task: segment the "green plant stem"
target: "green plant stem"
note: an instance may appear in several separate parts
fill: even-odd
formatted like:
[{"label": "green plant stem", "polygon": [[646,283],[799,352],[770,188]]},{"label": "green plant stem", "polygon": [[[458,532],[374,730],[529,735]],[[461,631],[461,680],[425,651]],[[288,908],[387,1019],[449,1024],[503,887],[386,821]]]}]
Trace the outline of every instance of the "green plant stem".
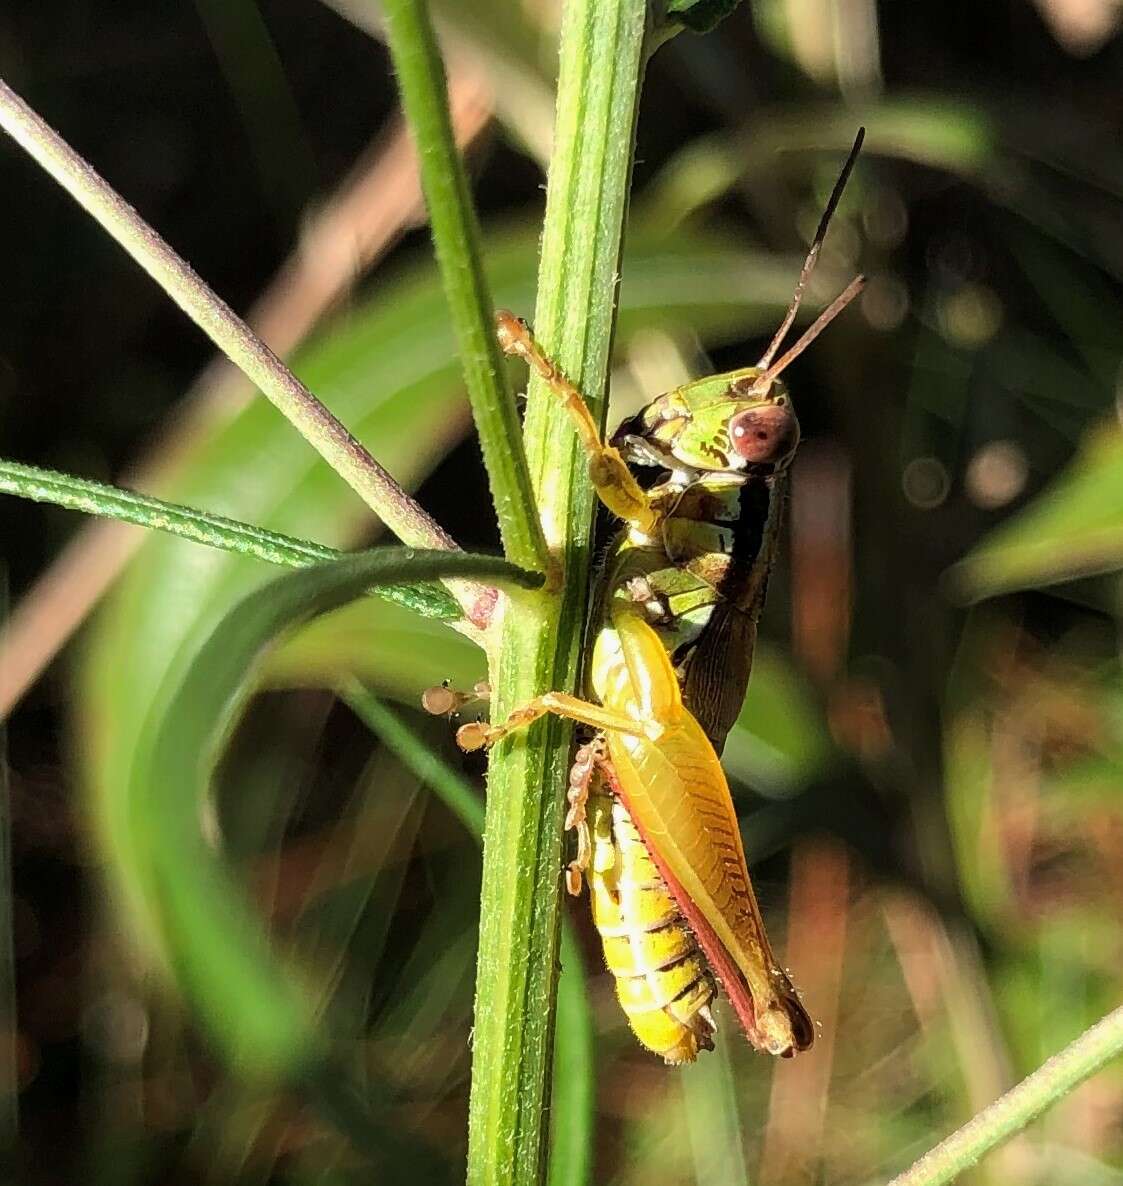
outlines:
[{"label": "green plant stem", "polygon": [[[405,492],[360,443],[172,248],[52,129],[9,87],[0,79],[0,126],[92,216],[246,375],[400,539],[413,546],[455,551],[455,541]],[[474,585],[460,588],[457,596],[471,621],[485,626],[493,598]]]},{"label": "green plant stem", "polygon": [[561,966],[557,997],[557,1022],[550,1112],[551,1132],[547,1186],[585,1186],[591,1180],[596,1116],[596,1042],[593,1020],[585,984],[585,966],[573,928],[563,916],[560,951]]},{"label": "green plant stem", "polygon": [[416,148],[434,245],[490,484],[506,556],[524,568],[547,569],[548,554],[534,505],[517,412],[493,329],[494,306],[482,266],[478,222],[452,128],[448,105],[446,78],[426,0],[383,0],[388,43],[398,78],[403,107]]},{"label": "green plant stem", "polygon": [[[297,568],[339,558],[346,553],[318,542],[285,535],[232,519],[105,484],[15,462],[0,459],[0,492],[171,534],[204,545],[257,558],[279,566]],[[438,586],[387,585],[376,591],[385,599],[404,606],[424,616],[448,620],[458,616],[458,605]]]},{"label": "green plant stem", "polygon": [[910,1168],[893,1179],[889,1186],[939,1186],[954,1179],[986,1153],[1025,1127],[1028,1123],[1123,1051],[1123,1006],[1109,1014],[1012,1089],[921,1158]]},{"label": "green plant stem", "polygon": [[681,1068],[679,1083],[694,1169],[693,1180],[698,1183],[721,1183],[725,1186],[749,1186],[750,1180],[745,1162],[746,1135],[737,1096],[735,1074],[731,1057],[731,1044],[742,1041],[736,1030],[723,1028],[718,1031],[713,1052],[692,1065]]},{"label": "green plant stem", "polygon": [[[561,806],[569,761],[571,730],[563,722],[547,720],[498,745],[491,755],[487,804],[469,1130],[468,1182],[474,1186],[539,1183],[545,1154],[544,1118],[553,1033],[561,857]],[[623,226],[630,178],[635,119],[644,63],[647,10],[646,0],[568,0],[563,15],[555,152],[550,169],[535,327],[545,348],[603,412]],[[575,689],[583,643],[593,503],[587,464],[568,421],[543,383],[531,381],[525,425],[528,461],[547,541],[564,560],[565,584],[558,597],[513,596],[513,611],[503,616],[492,711],[498,716],[546,689]]]}]

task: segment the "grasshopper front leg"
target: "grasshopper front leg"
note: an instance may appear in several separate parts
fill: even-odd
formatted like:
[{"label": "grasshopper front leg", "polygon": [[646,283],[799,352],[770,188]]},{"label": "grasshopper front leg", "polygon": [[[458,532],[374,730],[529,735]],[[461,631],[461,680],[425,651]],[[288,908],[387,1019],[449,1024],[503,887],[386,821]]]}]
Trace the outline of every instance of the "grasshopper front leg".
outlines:
[{"label": "grasshopper front leg", "polygon": [[560,400],[571,418],[580,441],[589,459],[590,475],[599,498],[612,513],[645,535],[654,535],[664,515],[636,480],[618,450],[602,441],[597,425],[583,395],[545,354],[534,338],[525,321],[504,309],[496,313],[496,336],[505,353],[520,357],[541,377]]},{"label": "grasshopper front leg", "polygon": [[457,744],[468,752],[491,746],[504,737],[529,725],[543,716],[552,713],[598,729],[597,737],[577,750],[569,774],[568,805],[565,828],[577,832],[577,855],[566,869],[566,887],[573,896],[579,895],[583,875],[588,867],[592,849],[586,806],[593,776],[599,769],[603,774],[610,768],[604,731],[613,730],[641,737],[657,737],[664,727],[656,721],[640,722],[629,716],[565,693],[550,692],[542,695],[516,709],[501,724],[467,723],[457,731]]}]

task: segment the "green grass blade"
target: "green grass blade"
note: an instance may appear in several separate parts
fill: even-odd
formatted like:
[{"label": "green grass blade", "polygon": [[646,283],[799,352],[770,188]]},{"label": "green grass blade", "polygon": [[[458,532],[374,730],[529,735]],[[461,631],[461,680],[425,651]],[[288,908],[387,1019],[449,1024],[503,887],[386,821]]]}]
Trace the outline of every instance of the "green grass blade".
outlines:
[{"label": "green grass blade", "polygon": [[479,225],[450,121],[445,74],[425,0],[383,0],[386,28],[404,109],[416,147],[433,240],[456,335],[462,367],[489,478],[506,556],[523,567],[545,570],[548,563],[546,546],[533,500],[518,417],[493,328],[494,305],[481,262]]},{"label": "green grass blade", "polygon": [[470,784],[424,744],[400,717],[385,706],[356,680],[349,680],[340,686],[340,696],[381,741],[441,799],[475,839],[482,839],[484,816],[483,802]]},{"label": "green grass blade", "polygon": [[285,233],[300,216],[308,194],[316,191],[319,180],[317,164],[308,132],[283,63],[260,6],[253,2],[230,2],[226,0],[195,0],[194,6],[210,40],[219,67],[245,129],[245,143],[253,157],[261,201]]},{"label": "green grass blade", "polygon": [[749,1186],[749,1177],[744,1155],[745,1136],[740,1115],[729,1043],[741,1041],[740,1036],[727,1027],[717,1032],[713,1054],[681,1069],[681,1083],[694,1167],[694,1180],[700,1186],[720,1182],[728,1186]]},{"label": "green grass blade", "polygon": [[[339,689],[352,679],[361,682],[372,693],[416,710],[424,690],[448,679],[455,688],[470,688],[487,676],[484,653],[473,642],[434,619],[422,619],[405,608],[378,597],[365,598],[307,624],[269,653],[262,676],[269,687],[312,687]],[[381,639],[377,650],[368,646],[372,636]]]},{"label": "green grass blade", "polygon": [[[339,558],[345,553],[314,541],[300,539],[121,488],[7,460],[0,460],[0,492],[157,530],[204,545],[255,558],[284,567],[296,568]],[[445,620],[459,618],[459,609],[453,599],[438,587],[387,586],[378,590],[379,594],[422,615]]]},{"label": "green grass blade", "polygon": [[1043,586],[1079,577],[1115,571],[1123,565],[1123,432],[1112,426],[1100,432],[1076,461],[1042,494],[1009,521],[999,526],[946,574],[949,591],[970,602],[1014,589]]},{"label": "green grass blade", "polygon": [[582,1186],[591,1181],[596,1117],[596,1057],[594,1023],[587,990],[584,963],[572,926],[563,918],[560,952],[561,969],[558,982],[556,1029],[550,1115],[551,1129],[548,1186]]},{"label": "green grass blade", "polygon": [[[158,695],[142,737],[133,776],[120,787],[110,814],[117,828],[116,873],[146,932],[208,1031],[240,1073],[301,1080],[311,1074],[319,1081],[327,1055],[323,1036],[315,1029],[313,1001],[295,973],[280,973],[257,920],[243,901],[237,885],[201,828],[200,803],[222,743],[247,696],[261,652],[279,633],[312,616],[340,606],[376,584],[395,580],[424,581],[456,577],[533,582],[534,577],[495,559],[386,548],[282,576],[270,585],[267,595],[246,597],[218,624],[183,677],[171,679]],[[350,1096],[341,1088],[330,1109],[348,1116]]]}]

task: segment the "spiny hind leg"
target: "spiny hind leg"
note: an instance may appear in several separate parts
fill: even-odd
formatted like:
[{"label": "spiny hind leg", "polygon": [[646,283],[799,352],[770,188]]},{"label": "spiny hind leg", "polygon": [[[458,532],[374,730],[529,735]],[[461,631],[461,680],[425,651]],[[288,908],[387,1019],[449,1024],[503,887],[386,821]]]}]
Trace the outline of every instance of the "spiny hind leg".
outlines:
[{"label": "spiny hind leg", "polygon": [[617,450],[602,441],[596,422],[582,393],[544,353],[524,321],[504,309],[496,313],[497,338],[504,352],[522,358],[549,386],[568,412],[589,459],[590,475],[600,499],[614,514],[647,534],[654,534],[663,516],[653,505],[649,496],[640,486]]},{"label": "spiny hind leg", "polygon": [[598,746],[604,746],[603,737],[599,735],[593,741],[578,748],[569,772],[567,796],[568,808],[564,824],[565,831],[574,830],[576,837],[576,857],[567,865],[565,878],[567,891],[573,896],[579,895],[582,885],[583,875],[589,864],[592,844],[586,809],[590,784],[596,771],[598,759]]},{"label": "spiny hind leg", "polygon": [[567,793],[568,809],[564,825],[566,830],[575,830],[578,849],[575,858],[566,868],[566,886],[569,893],[575,897],[580,893],[583,875],[588,868],[593,855],[593,841],[587,811],[590,789],[594,776],[599,773],[603,782],[614,788],[615,778],[608,755],[607,740],[603,734],[599,734],[588,743],[578,747],[569,774],[569,787]]}]

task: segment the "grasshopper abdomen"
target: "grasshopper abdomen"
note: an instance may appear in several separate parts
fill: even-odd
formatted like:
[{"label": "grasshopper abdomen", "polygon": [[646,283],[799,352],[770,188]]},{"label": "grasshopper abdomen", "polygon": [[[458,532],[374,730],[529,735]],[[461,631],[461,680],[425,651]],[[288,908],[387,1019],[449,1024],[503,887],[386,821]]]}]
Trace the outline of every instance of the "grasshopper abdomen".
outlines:
[{"label": "grasshopper abdomen", "polygon": [[587,873],[594,924],[601,937],[606,964],[614,979],[617,998],[639,1041],[671,1065],[693,1061],[700,1049],[711,1049],[715,1025],[709,1008],[717,990],[706,961],[623,804],[616,797],[597,790],[590,795],[588,811],[592,840],[591,860]]}]

